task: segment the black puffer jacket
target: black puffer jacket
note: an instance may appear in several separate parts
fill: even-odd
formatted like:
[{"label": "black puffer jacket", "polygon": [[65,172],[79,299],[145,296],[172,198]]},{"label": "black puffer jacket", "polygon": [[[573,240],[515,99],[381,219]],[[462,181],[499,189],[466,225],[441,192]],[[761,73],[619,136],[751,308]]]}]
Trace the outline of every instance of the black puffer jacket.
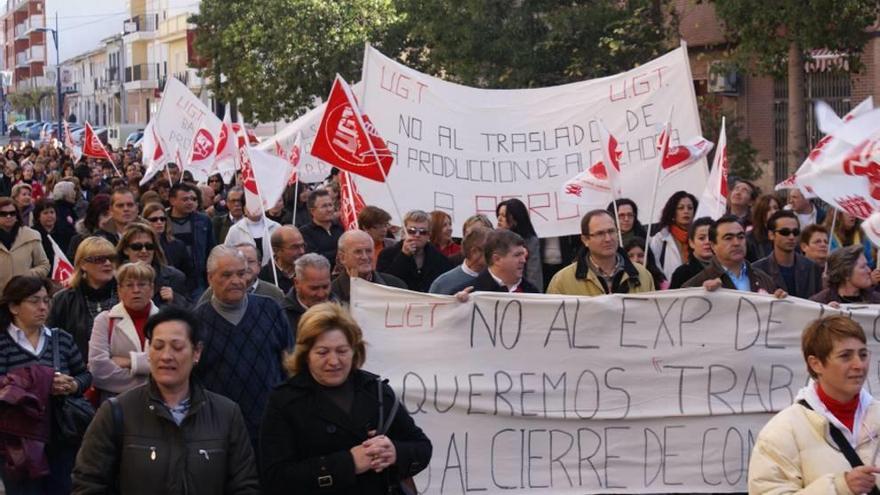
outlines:
[{"label": "black puffer jacket", "polygon": [[[291,493],[295,486],[296,493],[349,494],[387,494],[389,485],[396,487],[401,479],[413,476],[427,467],[432,453],[432,443],[416,425],[403,406],[398,409],[387,435],[394,443],[397,459],[396,464],[380,474],[370,471],[357,475],[350,449],[368,439],[368,432],[378,427],[378,376],[356,369],[351,375],[354,387],[354,397],[351,414],[346,414],[328,398],[308,372],[300,373],[276,387],[269,399],[260,434],[262,488],[266,495]],[[394,398],[393,392],[387,384],[382,384],[384,418],[390,414]]]},{"label": "black puffer jacket", "polygon": [[117,396],[122,410],[122,439],[114,438],[114,421],[109,401],[102,404],[88,430],[78,454],[73,474],[73,493],[78,495],[111,493],[114,482],[118,479],[119,492],[128,495],[167,493],[195,495],[202,494],[259,494],[257,470],[251,445],[241,412],[236,404],[223,396],[212,393],[191,382],[191,407],[179,427],[162,401],[154,382],[150,382]]}]

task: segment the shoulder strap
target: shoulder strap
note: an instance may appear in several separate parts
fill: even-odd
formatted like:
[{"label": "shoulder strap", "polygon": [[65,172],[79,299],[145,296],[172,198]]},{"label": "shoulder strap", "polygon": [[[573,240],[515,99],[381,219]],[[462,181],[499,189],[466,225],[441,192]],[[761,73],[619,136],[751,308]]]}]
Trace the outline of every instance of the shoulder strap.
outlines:
[{"label": "shoulder strap", "polygon": [[377,435],[385,435],[389,430],[399,408],[400,403],[397,399],[392,390],[393,404],[391,409],[387,418],[383,420],[384,414],[384,409],[383,405],[384,401],[383,396],[383,384],[387,381],[377,377],[378,390],[379,412],[379,422],[377,430]]},{"label": "shoulder strap", "polygon": [[[839,429],[833,424],[829,422],[830,435],[840,450],[852,467],[858,467],[864,465],[864,463],[855,451],[852,446]],[[803,398],[797,403],[810,410],[814,410]],[[880,491],[875,485],[869,493],[872,495],[880,495]]]},{"label": "shoulder strap", "polygon": [[53,367],[56,372],[60,372],[60,360],[59,339],[58,337],[59,331],[57,328],[51,330],[52,349],[53,355]]},{"label": "shoulder strap", "polygon": [[123,431],[123,413],[121,405],[120,405],[117,397],[112,397],[108,399],[110,405],[113,423],[112,432],[113,440],[117,450],[117,455],[121,454]]}]

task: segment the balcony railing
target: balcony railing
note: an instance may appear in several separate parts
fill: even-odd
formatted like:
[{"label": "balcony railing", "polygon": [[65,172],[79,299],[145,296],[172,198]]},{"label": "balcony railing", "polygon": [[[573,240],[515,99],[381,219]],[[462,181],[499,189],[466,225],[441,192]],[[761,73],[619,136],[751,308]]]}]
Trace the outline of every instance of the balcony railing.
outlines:
[{"label": "balcony railing", "polygon": [[125,82],[158,80],[158,64],[152,63],[154,64],[140,64],[130,67],[126,67],[125,78]]},{"label": "balcony railing", "polygon": [[155,32],[158,28],[158,14],[145,14],[133,17],[125,21],[125,26],[133,26],[127,28],[127,35],[136,32]]},{"label": "balcony railing", "polygon": [[27,62],[45,62],[45,47],[42,45],[35,45],[30,47],[27,51]]},{"label": "balcony railing", "polygon": [[28,54],[25,50],[25,52],[22,52],[16,53],[15,59],[16,63],[16,66],[28,65]]},{"label": "balcony railing", "polygon": [[26,22],[19,24],[14,27],[14,34],[16,38],[22,37],[28,31],[28,27],[27,22]]},{"label": "balcony railing", "polygon": [[35,29],[45,28],[45,22],[43,16],[32,15],[34,16],[30,16],[29,20],[27,21],[28,31],[31,31]]}]

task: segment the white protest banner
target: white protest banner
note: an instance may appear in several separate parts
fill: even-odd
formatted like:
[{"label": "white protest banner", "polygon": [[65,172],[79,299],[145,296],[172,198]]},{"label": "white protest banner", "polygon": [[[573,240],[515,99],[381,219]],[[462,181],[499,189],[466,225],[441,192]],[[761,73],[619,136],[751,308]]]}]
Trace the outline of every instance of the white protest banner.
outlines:
[{"label": "white protest banner", "polygon": [[[880,305],[836,310],[805,300],[723,290],[686,289],[634,296],[618,295],[591,298],[524,294],[475,293],[468,303],[458,303],[453,297],[422,294],[352,280],[352,314],[363,329],[368,348],[364,369],[387,377],[403,405],[434,444],[430,467],[414,479],[421,494],[463,494],[467,492],[529,494],[745,492],[750,453],[760,430],[773,413],[789,406],[808,378],[800,348],[800,334],[807,323],[827,312],[847,312],[863,325],[873,351],[880,341]],[[870,370],[868,388],[880,392],[877,371]]]},{"label": "white protest banner", "polygon": [[158,111],[154,118],[154,127],[156,135],[164,150],[180,149],[181,158],[187,163],[181,163],[181,168],[189,169],[196,181],[205,181],[213,169],[222,123],[184,84],[172,76],[167,80]]},{"label": "white protest banner", "polygon": [[[641,222],[646,223],[653,184],[644,177],[654,177],[658,161],[656,125],[662,123],[674,105],[672,144],[678,144],[685,138],[702,135],[686,49],[682,47],[627,72],[608,77],[553,87],[518,90],[485,90],[458,85],[417,72],[367,47],[365,56],[360,104],[396,156],[388,181],[402,210],[442,210],[452,215],[455,233],[460,231],[464,219],[475,213],[484,213],[493,219],[498,201],[517,196],[529,207],[533,224],[541,237],[579,233],[579,218],[592,208],[605,208],[611,198],[598,192],[593,205],[571,204],[560,200],[563,183],[601,159],[598,123],[600,118],[620,143],[623,195],[640,201]],[[698,164],[674,175],[662,183],[655,210],[658,216],[666,199],[675,191],[685,189],[698,195],[704,188],[707,172],[704,158]],[[355,178],[366,202],[393,212],[392,202],[384,186]]]},{"label": "white protest banner", "polygon": [[[305,183],[321,182],[329,175],[332,169],[331,165],[311,155],[311,148],[325,109],[326,104],[321,104],[289,124],[274,136],[255,146],[259,149],[276,153],[275,143],[280,143],[282,149],[291,149],[295,143],[298,133],[302,133],[301,154],[300,162],[297,168],[297,176],[299,181]],[[361,83],[356,83],[351,85],[355,94],[359,95],[362,88]]]}]

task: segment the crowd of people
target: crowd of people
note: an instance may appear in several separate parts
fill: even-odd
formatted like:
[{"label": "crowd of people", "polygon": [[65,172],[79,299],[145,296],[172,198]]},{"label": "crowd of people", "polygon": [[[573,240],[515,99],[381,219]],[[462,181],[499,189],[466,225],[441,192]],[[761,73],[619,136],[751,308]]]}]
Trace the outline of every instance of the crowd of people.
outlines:
[{"label": "crowd of people", "polygon": [[[408,211],[397,225],[390,213],[370,204],[358,213],[358,229],[345,231],[339,222],[339,185],[335,174],[320,184],[293,184],[266,214],[248,214],[244,189],[214,174],[202,185],[174,164],[141,187],[143,169],[137,149],[114,150],[115,165],[89,158],[77,163],[61,150],[47,145],[10,147],[0,159],[0,371],[0,402],[16,387],[34,395],[53,414],[29,415],[29,403],[12,404],[14,429],[0,425],[0,455],[6,462],[1,474],[8,493],[151,493],[160,482],[169,493],[282,493],[295,484],[307,492],[407,493],[410,478],[428,465],[432,446],[380,376],[363,370],[367,352],[360,329],[348,313],[352,277],[409,290],[467,298],[471,290],[592,296],[649,292],[690,287],[721,288],[803,298],[830,304],[880,302],[875,249],[860,231],[859,220],[843,212],[828,212],[795,189],[786,195],[763,194],[748,180],[731,181],[728,214],[716,219],[695,217],[699,200],[685,190],[674,193],[662,209],[658,224],[642,225],[637,202],[626,198],[582,216],[579,236],[539,238],[525,203],[513,197],[497,204],[495,221],[482,214],[469,217],[457,233],[447,211]],[[57,249],[72,261],[73,275],[64,285],[48,280]],[[88,416],[89,405],[98,408],[94,418],[70,432],[51,417],[77,418],[74,407]],[[814,354],[824,363],[830,350]]]}]

